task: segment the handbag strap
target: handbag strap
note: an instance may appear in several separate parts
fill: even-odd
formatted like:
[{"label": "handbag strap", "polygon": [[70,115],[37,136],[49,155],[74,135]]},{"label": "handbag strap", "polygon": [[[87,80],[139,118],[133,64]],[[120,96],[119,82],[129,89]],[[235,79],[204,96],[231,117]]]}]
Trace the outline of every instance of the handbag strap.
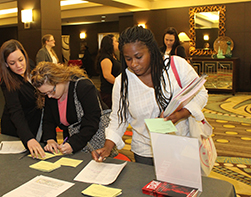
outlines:
[{"label": "handbag strap", "polygon": [[180,87],[181,89],[182,87],[179,75],[178,74],[177,70],[175,65],[173,56],[171,56],[171,60],[170,58],[171,64],[170,62],[171,66],[172,69],[177,82],[178,82],[178,84]]}]

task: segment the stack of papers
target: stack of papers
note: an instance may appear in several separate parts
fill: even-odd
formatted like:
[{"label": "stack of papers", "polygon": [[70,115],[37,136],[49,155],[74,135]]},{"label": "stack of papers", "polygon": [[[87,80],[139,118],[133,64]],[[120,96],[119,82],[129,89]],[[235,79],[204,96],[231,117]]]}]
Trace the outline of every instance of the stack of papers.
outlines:
[{"label": "stack of papers", "polygon": [[161,133],[169,133],[169,134],[174,132],[174,134],[177,130],[177,129],[174,125],[171,120],[166,121],[162,118],[154,118],[152,119],[145,119],[145,122],[150,132]]},{"label": "stack of papers", "polygon": [[[45,152],[45,157],[42,158],[39,154],[39,157],[36,159],[44,160],[57,156],[62,156],[63,154],[61,152],[52,154],[52,153]],[[30,153],[28,156],[31,157],[32,157]]]},{"label": "stack of papers", "polygon": [[50,172],[61,167],[61,165],[59,164],[49,162],[45,161],[41,161],[39,162],[38,162],[29,166],[31,168],[45,172]]},{"label": "stack of papers", "polygon": [[93,160],[91,160],[88,164],[74,179],[76,181],[84,182],[89,183],[94,183],[99,184],[106,185],[110,184],[116,180],[121,171],[127,163],[128,162],[125,162],[121,164],[116,164],[100,162],[97,162]]},{"label": "stack of papers", "polygon": [[170,102],[168,106],[164,112],[164,117],[166,117],[172,114],[173,112],[178,111],[183,108],[186,104],[190,102],[192,99],[197,93],[203,85],[205,83],[207,75],[203,74],[201,77],[197,78],[194,79],[191,83],[187,85],[183,88],[180,91]]},{"label": "stack of papers", "polygon": [[40,175],[32,179],[31,180],[3,196],[4,197],[22,196],[29,197],[35,197],[48,196],[46,197],[53,196],[57,196],[65,191],[74,185],[74,183],[72,183],[65,181]]},{"label": "stack of papers", "polygon": [[0,154],[13,154],[22,153],[26,151],[26,150],[21,141],[2,141],[0,144]]},{"label": "stack of papers", "polygon": [[63,165],[66,166],[77,167],[83,160],[74,159],[62,157],[62,158],[55,162],[55,164]]},{"label": "stack of papers", "polygon": [[62,158],[57,161],[53,163],[51,162],[45,161],[41,161],[36,163],[29,166],[31,168],[45,172],[50,172],[61,167],[62,165],[66,166],[75,167],[79,165],[82,161],[82,160],[73,159],[69,158]]},{"label": "stack of papers", "polygon": [[102,185],[94,184],[93,184],[87,188],[86,189],[82,191],[82,194],[90,196],[99,197],[115,197],[121,194],[122,192],[122,190],[120,189],[107,187]]}]

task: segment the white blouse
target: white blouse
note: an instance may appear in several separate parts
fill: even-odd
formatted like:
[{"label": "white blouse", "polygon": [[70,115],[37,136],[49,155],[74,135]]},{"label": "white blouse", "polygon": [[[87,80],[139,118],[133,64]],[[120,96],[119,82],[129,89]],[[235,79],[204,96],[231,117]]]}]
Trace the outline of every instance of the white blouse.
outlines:
[{"label": "white blouse", "polygon": [[[128,78],[128,94],[129,106],[127,114],[127,122],[119,125],[120,121],[117,114],[119,107],[121,80],[121,74],[115,80],[112,97],[113,99],[112,112],[110,116],[111,121],[109,125],[106,129],[106,139],[113,141],[117,145],[118,149],[122,149],[126,143],[121,139],[129,124],[131,125],[133,133],[131,147],[132,152],[145,157],[153,157],[149,132],[145,124],[145,119],[154,118],[158,117],[160,113],[155,96],[154,89],[145,85],[134,73],[126,69],[126,73]],[[204,116],[201,110],[206,105],[208,96],[207,94],[207,90],[203,87],[197,95],[185,106],[197,120],[203,120]],[[186,60],[178,56],[174,56],[174,61],[183,87],[194,79],[198,75]],[[181,88],[179,86],[173,73],[170,67],[168,71],[171,83],[171,91],[174,97]],[[183,135],[189,133],[187,119],[179,121],[176,125],[178,132],[178,134]],[[164,76],[166,84],[166,91],[167,89],[166,97],[169,98],[170,86],[166,74]]]}]

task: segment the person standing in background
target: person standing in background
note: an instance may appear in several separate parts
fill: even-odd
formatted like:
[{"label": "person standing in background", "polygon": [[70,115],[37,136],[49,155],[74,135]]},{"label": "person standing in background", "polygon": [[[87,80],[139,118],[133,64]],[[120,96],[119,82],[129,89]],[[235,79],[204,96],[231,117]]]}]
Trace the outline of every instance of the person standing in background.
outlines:
[{"label": "person standing in background", "polygon": [[55,40],[52,34],[47,34],[42,37],[42,47],[38,52],[36,56],[36,64],[37,64],[42,61],[51,62],[58,64],[59,62],[59,60],[53,48],[55,45]]},{"label": "person standing in background", "polygon": [[101,98],[106,105],[107,105],[110,109],[112,105],[112,90],[115,79],[121,72],[121,64],[116,55],[115,52],[118,51],[118,42],[116,38],[113,34],[109,34],[105,36],[104,36],[101,42],[101,47],[99,51],[96,59],[96,63],[97,67],[100,71],[101,72],[100,77],[101,82],[100,91]]},{"label": "person standing in background", "polygon": [[3,113],[1,121],[1,133],[7,135],[19,137],[24,145],[30,152],[33,157],[45,156],[43,149],[38,142],[41,140],[42,132],[41,124],[42,110],[37,108],[36,98],[35,93],[36,89],[32,85],[30,82],[30,70],[29,59],[26,52],[21,44],[16,40],[9,40],[4,43],[1,47],[0,54],[0,79],[1,87],[5,100],[5,104]]},{"label": "person standing in background", "polygon": [[184,47],[181,44],[179,39],[178,34],[175,28],[174,27],[170,27],[166,29],[163,38],[163,45],[164,46],[160,47],[160,51],[161,51],[165,59],[170,56],[172,55],[176,55],[182,57],[182,58],[186,58],[186,55]]}]

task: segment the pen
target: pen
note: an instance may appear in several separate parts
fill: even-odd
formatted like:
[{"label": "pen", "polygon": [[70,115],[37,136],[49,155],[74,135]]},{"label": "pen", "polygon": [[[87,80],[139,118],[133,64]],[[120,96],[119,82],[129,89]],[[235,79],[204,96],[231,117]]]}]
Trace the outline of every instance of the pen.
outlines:
[{"label": "pen", "polygon": [[1,141],[0,147],[0,151],[2,149],[3,143]]},{"label": "pen", "polygon": [[20,160],[29,154],[29,151],[26,151],[24,155],[20,156],[19,159]]},{"label": "pen", "polygon": [[68,137],[66,137],[63,142],[64,145],[68,139]]},{"label": "pen", "polygon": [[90,149],[92,153],[93,150],[98,157],[99,160],[100,156],[98,153],[88,141],[87,143],[87,145]]}]

